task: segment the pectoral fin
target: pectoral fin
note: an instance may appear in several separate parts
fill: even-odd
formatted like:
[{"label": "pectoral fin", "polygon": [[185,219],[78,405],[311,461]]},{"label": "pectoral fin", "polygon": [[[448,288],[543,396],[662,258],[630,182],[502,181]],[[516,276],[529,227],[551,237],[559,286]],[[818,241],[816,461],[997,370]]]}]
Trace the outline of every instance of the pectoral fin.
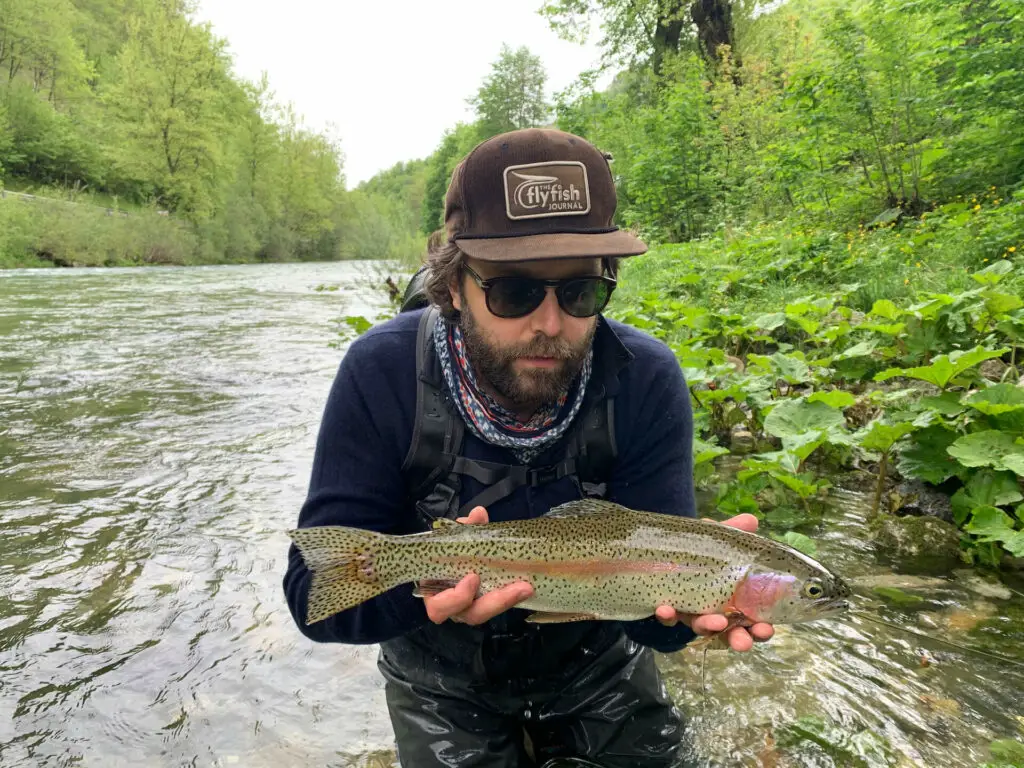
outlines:
[{"label": "pectoral fin", "polygon": [[530,614],[526,619],[527,622],[534,623],[564,623],[580,621],[599,620],[599,617],[593,614],[583,613],[561,613],[537,611]]},{"label": "pectoral fin", "polygon": [[460,581],[451,579],[438,579],[434,580],[423,580],[413,587],[413,596],[421,598],[433,596],[448,589],[455,587]]}]

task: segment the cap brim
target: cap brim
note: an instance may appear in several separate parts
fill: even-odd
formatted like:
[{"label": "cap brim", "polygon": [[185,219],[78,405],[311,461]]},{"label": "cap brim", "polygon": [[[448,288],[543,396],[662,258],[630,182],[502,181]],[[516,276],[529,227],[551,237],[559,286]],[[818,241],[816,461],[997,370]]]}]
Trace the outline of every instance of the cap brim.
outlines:
[{"label": "cap brim", "polygon": [[455,242],[465,254],[483,261],[512,262],[553,259],[640,255],[647,251],[647,245],[627,231],[616,231],[591,234],[577,233],[555,233],[493,238],[456,238]]}]

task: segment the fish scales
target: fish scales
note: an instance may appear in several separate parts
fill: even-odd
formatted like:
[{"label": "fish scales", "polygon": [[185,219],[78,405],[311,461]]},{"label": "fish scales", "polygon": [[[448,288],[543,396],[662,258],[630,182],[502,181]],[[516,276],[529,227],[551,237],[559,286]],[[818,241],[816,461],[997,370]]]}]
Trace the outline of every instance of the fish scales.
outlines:
[{"label": "fish scales", "polygon": [[307,620],[312,623],[407,582],[433,582],[448,586],[472,571],[480,577],[482,593],[522,579],[533,586],[534,594],[518,606],[546,614],[572,614],[595,619],[634,620],[651,616],[658,605],[667,604],[684,613],[698,614],[734,610],[740,584],[747,584],[748,601],[814,577],[833,587],[828,592],[842,593],[845,587],[818,563],[780,543],[716,523],[675,516],[634,511],[608,502],[586,500],[562,505],[541,518],[476,526],[447,522],[431,532],[406,536],[391,536],[337,527],[299,529],[291,534],[314,574]]}]

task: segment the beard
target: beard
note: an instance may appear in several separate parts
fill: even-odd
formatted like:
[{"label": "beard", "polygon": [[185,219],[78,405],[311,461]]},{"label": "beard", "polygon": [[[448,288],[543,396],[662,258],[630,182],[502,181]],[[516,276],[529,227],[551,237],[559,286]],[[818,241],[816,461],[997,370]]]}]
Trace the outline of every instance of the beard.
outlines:
[{"label": "beard", "polygon": [[[464,298],[459,322],[468,359],[479,377],[511,405],[513,410],[529,408],[554,401],[566,391],[582,367],[592,343],[597,323],[593,324],[585,337],[575,344],[561,338],[537,335],[530,342],[504,345],[496,344],[477,323]],[[522,358],[554,358],[560,362],[553,368],[516,370],[514,363]]]}]

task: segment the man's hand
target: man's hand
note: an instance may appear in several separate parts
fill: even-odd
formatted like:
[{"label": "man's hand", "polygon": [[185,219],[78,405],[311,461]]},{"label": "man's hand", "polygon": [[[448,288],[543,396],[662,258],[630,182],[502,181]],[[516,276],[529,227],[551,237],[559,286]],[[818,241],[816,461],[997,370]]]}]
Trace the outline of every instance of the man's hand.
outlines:
[{"label": "man's hand", "polygon": [[[513,583],[487,593],[477,598],[480,581],[476,574],[470,572],[454,587],[424,598],[424,602],[428,616],[432,622],[439,624],[449,619],[459,622],[475,625],[481,624],[504,612],[533,595],[533,587],[527,582],[521,581]],[[489,520],[485,507],[479,506],[473,509],[467,517],[458,518],[457,522],[468,524],[486,524]]]},{"label": "man's hand", "polygon": [[[725,630],[729,622],[726,616],[722,614],[697,615],[678,613],[670,606],[662,605],[657,608],[656,617],[667,626],[673,626],[679,621],[688,625],[699,635],[706,636],[716,634]],[[767,641],[774,635],[773,625],[761,622],[755,623],[748,628],[739,626],[731,628],[726,635],[730,647],[735,651],[745,652],[751,649],[755,641]],[[756,532],[758,525],[758,519],[750,514],[741,514],[721,523],[749,532]]]}]

